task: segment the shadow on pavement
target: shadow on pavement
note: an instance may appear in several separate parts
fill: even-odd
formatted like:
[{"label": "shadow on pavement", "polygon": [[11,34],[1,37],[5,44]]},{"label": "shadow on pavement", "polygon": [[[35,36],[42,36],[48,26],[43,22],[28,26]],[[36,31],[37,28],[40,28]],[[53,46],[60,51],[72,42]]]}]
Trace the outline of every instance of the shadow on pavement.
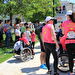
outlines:
[{"label": "shadow on pavement", "polygon": [[[34,67],[30,68],[24,68],[20,70],[24,73],[28,73],[32,72],[36,73],[35,72],[41,68],[38,67]],[[30,73],[29,75],[31,75]],[[28,75],[29,74],[27,74],[27,75]]]},{"label": "shadow on pavement", "polygon": [[14,58],[16,59],[8,60],[7,63],[19,63],[23,62],[19,59],[18,59]]}]

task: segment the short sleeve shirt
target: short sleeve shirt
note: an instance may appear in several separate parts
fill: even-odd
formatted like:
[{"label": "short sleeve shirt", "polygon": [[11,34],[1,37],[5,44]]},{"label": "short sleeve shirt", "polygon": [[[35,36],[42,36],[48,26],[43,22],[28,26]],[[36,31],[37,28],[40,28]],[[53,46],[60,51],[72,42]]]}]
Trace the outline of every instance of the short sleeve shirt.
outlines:
[{"label": "short sleeve shirt", "polygon": [[26,36],[29,42],[30,40],[31,42],[31,37],[30,39],[31,34],[30,31],[26,31],[25,34],[26,32]]}]

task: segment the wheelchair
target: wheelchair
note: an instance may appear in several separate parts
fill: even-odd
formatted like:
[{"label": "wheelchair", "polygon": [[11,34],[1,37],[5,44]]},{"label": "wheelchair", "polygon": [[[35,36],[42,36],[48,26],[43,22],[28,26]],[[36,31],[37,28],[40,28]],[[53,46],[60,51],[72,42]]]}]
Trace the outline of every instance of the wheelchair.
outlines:
[{"label": "wheelchair", "polygon": [[[60,47],[57,53],[58,55],[58,66],[57,67],[59,71],[64,72],[68,72],[69,70],[69,63],[67,51],[63,49],[62,45],[61,45],[59,37],[61,36],[58,36],[58,33],[56,33],[57,40],[59,44],[59,48]],[[62,34],[61,38],[63,36]]]},{"label": "wheelchair", "polygon": [[62,72],[68,72],[69,70],[69,64],[68,55],[66,51],[62,51],[64,52],[61,54],[59,54],[58,59],[58,70]]},{"label": "wheelchair", "polygon": [[16,59],[19,59],[20,58],[23,62],[34,58],[34,55],[32,55],[32,51],[30,46],[27,46],[26,43],[25,45],[23,41],[19,41],[14,44],[13,55]]},{"label": "wheelchair", "polygon": [[[63,52],[58,55],[58,70],[62,72],[69,72],[69,63],[67,50],[65,51],[64,49]],[[75,62],[75,51],[73,52],[72,53],[74,57],[73,58],[73,62]]]}]

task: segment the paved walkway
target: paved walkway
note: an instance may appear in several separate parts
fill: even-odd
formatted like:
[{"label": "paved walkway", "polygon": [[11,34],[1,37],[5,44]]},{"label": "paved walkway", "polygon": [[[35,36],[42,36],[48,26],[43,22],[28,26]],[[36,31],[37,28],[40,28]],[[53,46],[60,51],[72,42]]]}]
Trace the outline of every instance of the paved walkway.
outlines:
[{"label": "paved walkway", "polygon": [[[35,56],[33,60],[25,61],[27,62],[21,62],[21,60],[13,58],[13,57],[1,64],[0,65],[0,75],[48,75],[46,74],[47,70],[41,69],[39,68],[40,64],[40,49],[39,44],[36,44],[35,51],[36,55],[35,53]],[[69,75],[67,73],[63,73],[59,72],[60,74],[61,75]],[[53,62],[53,58],[51,55],[51,65]],[[53,74],[52,73],[52,75],[53,75]]]}]

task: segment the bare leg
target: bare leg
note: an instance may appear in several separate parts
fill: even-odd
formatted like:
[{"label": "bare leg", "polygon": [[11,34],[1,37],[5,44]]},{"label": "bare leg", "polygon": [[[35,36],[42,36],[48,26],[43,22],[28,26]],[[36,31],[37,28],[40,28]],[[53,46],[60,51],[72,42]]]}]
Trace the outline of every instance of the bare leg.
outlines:
[{"label": "bare leg", "polygon": [[45,59],[46,55],[45,52],[41,52],[40,57],[41,64],[45,64],[46,63]]}]

